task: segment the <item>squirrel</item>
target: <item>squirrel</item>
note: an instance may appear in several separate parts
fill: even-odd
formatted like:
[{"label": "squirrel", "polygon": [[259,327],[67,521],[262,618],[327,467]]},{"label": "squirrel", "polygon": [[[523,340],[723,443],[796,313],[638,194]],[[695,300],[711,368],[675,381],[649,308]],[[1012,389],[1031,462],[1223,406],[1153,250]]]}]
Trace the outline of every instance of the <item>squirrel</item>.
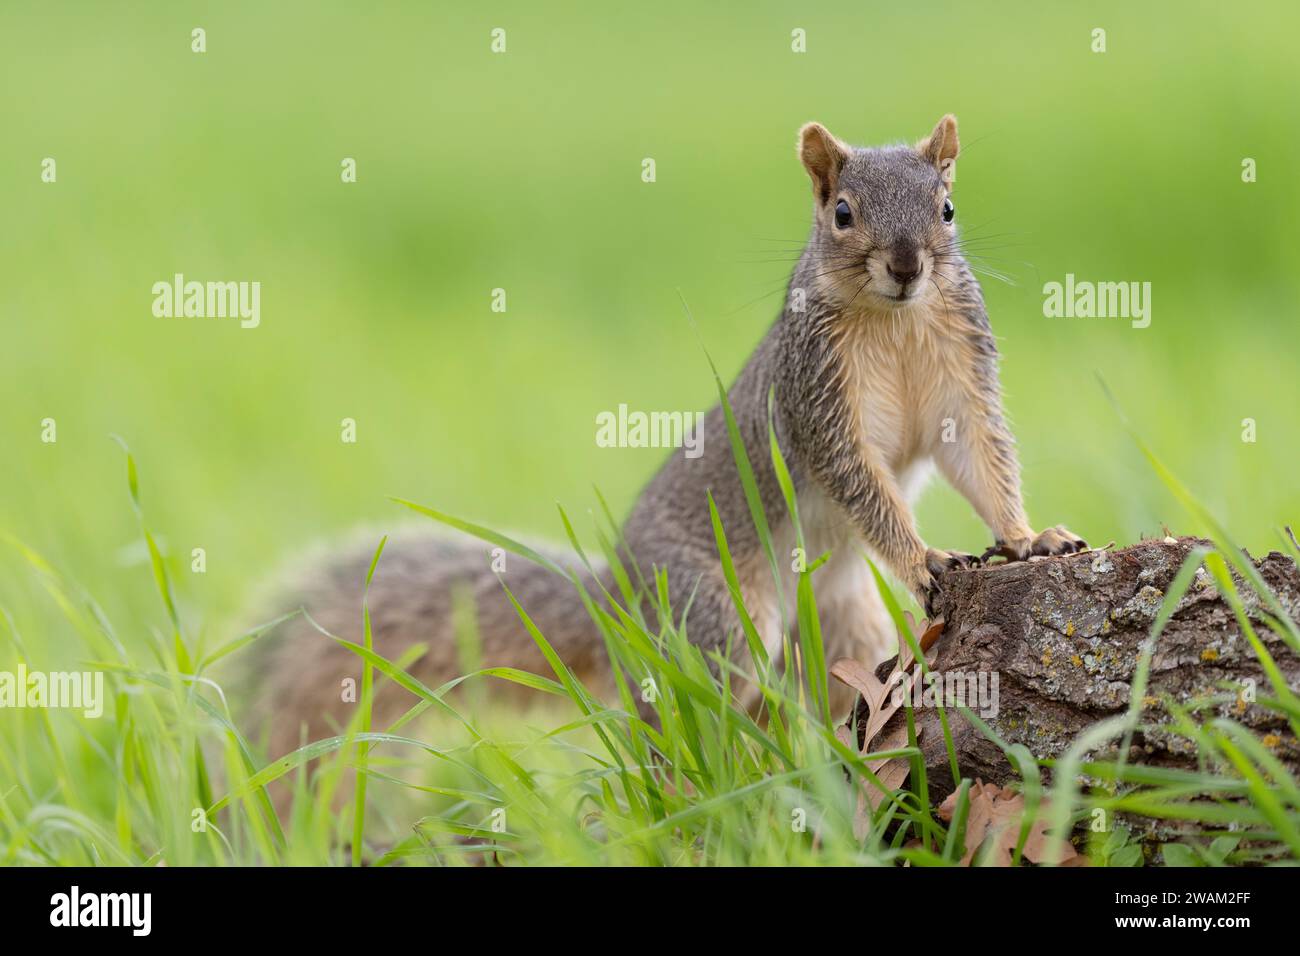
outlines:
[{"label": "squirrel", "polygon": [[[770,456],[769,421],[793,482],[806,556],[831,555],[816,577],[817,601],[827,660],[853,655],[871,667],[888,656],[898,640],[863,553],[881,564],[934,616],[941,573],[999,555],[1011,561],[1083,550],[1087,543],[1061,525],[1036,533],[1025,517],[1014,438],[1004,418],[995,343],[979,284],[963,257],[951,194],[959,146],[956,119],[948,114],[914,147],[852,148],[815,122],[800,128],[797,151],[814,189],[812,234],[791,277],[785,307],[727,393],[779,556],[796,547],[793,523]],[[674,453],[644,489],[623,526],[624,547],[641,568],[664,571],[670,603],[691,640],[703,650],[723,650],[740,622],[720,564],[707,500],[711,493],[729,541],[744,601],[772,660],[779,659],[798,574],[789,573],[784,601],[756,531],[729,442],[714,441],[696,458]],[[453,620],[457,591],[474,600],[484,666],[509,666],[545,674],[549,667],[504,593],[482,543],[417,532],[396,535],[387,545],[367,596],[375,650],[391,660],[418,642],[428,648],[410,672],[433,688],[459,674]],[[346,722],[354,704],[341,701],[340,684],[361,674],[361,659],[299,617],[283,626],[269,666],[262,668],[261,713],[270,718],[273,756]],[[612,686],[603,641],[571,582],[538,565],[516,560],[504,575],[510,590],[568,667],[594,690]],[[300,604],[323,629],[351,640],[361,640],[363,587],[375,541],[337,552],[282,598]],[[927,546],[916,530],[910,504],[935,466],[971,504],[996,541],[981,557]],[[375,696],[376,721],[411,706],[409,695],[391,686]],[[703,419],[704,434],[726,436],[725,413],[719,404]]]}]

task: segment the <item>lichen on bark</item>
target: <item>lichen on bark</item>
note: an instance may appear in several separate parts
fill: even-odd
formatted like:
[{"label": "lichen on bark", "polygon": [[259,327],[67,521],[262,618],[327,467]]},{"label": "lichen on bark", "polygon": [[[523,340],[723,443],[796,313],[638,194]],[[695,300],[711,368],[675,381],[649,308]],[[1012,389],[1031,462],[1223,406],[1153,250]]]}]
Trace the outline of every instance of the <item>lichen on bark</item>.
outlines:
[{"label": "lichen on bark", "polygon": [[[985,721],[1008,744],[1022,743],[1038,758],[1059,757],[1083,729],[1128,709],[1136,666],[1167,591],[1192,549],[1207,542],[1184,538],[1146,541],[1129,547],[948,572],[941,580],[944,628],[933,669],[939,674],[984,672],[997,675],[997,708]],[[1233,696],[1224,686],[1251,687],[1262,697],[1271,693],[1268,677],[1230,607],[1202,567],[1156,642],[1139,730],[1134,736],[1129,763],[1195,768],[1198,759],[1183,736],[1160,730],[1168,720],[1161,703],[1165,698],[1184,704],[1212,695],[1228,696],[1212,710],[1252,728],[1292,773],[1300,771],[1300,744],[1277,712],[1251,702],[1251,692]],[[948,711],[961,775],[1001,784],[1018,778],[1000,748],[950,707]],[[938,801],[954,788],[938,712],[932,707],[915,711],[932,799]],[[1300,620],[1300,570],[1291,558],[1274,551],[1254,564],[1293,620]],[[1241,581],[1238,588],[1253,626],[1291,688],[1300,687],[1300,658],[1263,622],[1258,596]],[[1116,756],[1115,745],[1091,756],[1101,759]]]}]

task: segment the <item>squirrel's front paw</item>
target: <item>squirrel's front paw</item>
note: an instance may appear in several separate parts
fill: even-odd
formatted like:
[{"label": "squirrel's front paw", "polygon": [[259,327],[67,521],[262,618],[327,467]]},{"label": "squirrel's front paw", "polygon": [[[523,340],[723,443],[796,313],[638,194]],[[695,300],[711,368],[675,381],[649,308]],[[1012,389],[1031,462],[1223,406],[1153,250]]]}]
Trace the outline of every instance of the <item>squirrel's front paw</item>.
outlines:
[{"label": "squirrel's front paw", "polygon": [[928,547],[926,554],[926,566],[932,575],[936,576],[946,571],[977,567],[980,563],[980,559],[973,555],[967,553],[955,551],[946,551]]},{"label": "squirrel's front paw", "polygon": [[920,597],[927,617],[932,619],[938,615],[940,592],[938,581],[940,576],[947,571],[977,567],[981,560],[973,555],[962,552],[950,551],[928,548],[926,552],[924,572]]},{"label": "squirrel's front paw", "polygon": [[1088,545],[1084,540],[1063,526],[1059,525],[1048,529],[1033,537],[1024,537],[1003,541],[999,541],[982,555],[983,560],[1000,555],[1010,561],[1021,561],[1033,556],[1053,556],[1073,553],[1087,549]]}]

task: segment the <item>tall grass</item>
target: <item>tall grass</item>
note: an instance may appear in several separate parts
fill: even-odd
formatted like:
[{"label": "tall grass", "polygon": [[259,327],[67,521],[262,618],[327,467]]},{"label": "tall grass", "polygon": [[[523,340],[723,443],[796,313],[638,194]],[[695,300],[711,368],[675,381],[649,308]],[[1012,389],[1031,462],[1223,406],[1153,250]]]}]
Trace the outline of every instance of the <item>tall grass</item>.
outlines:
[{"label": "tall grass", "polygon": [[[391,661],[374,649],[367,603],[361,644],[321,632],[354,652],[365,664],[359,704],[349,727],[267,764],[244,733],[212,669],[234,655],[247,653],[277,621],[214,646],[187,630],[164,555],[145,519],[135,460],[126,452],[127,483],[163,611],[160,624],[130,651],[92,597],[20,541],[8,539],[83,643],[86,667],[106,671],[112,718],[94,723],[62,710],[6,711],[0,754],[0,862],[8,864],[273,864],[854,865],[951,865],[962,859],[971,781],[961,775],[948,721],[968,719],[999,744],[1019,774],[1027,808],[1020,846],[1036,811],[1058,837],[1074,839],[1096,865],[1300,861],[1300,784],[1245,724],[1215,715],[1215,707],[1241,692],[1229,686],[1211,700],[1163,701],[1162,731],[1183,738],[1202,756],[1194,771],[1087,758],[1100,746],[1149,728],[1151,709],[1143,706],[1153,649],[1200,567],[1207,569],[1272,682],[1256,704],[1300,729],[1300,706],[1259,635],[1261,625],[1276,633],[1291,653],[1300,652],[1296,624],[1221,527],[1143,445],[1154,467],[1215,545],[1192,552],[1169,589],[1139,663],[1128,712],[1090,729],[1058,760],[1037,762],[1023,745],[1007,745],[970,712],[943,715],[949,759],[961,783],[950,824],[933,812],[909,703],[907,745],[861,756],[836,737],[816,608],[815,580],[827,556],[816,556],[798,576],[795,636],[785,635],[783,666],[769,657],[745,606],[723,522],[710,501],[718,556],[742,625],[733,647],[705,654],[677,624],[663,575],[625,562],[619,528],[601,497],[594,522],[599,555],[587,554],[566,511],[558,515],[582,568],[608,564],[614,588],[557,565],[517,540],[408,501],[407,508],[565,575],[601,632],[618,685],[617,698],[603,701],[567,668],[503,579],[502,586],[551,668],[549,675],[482,667],[439,687],[427,687],[407,669],[422,647]],[[503,680],[527,687],[554,706],[529,715],[457,707],[459,684]],[[758,535],[779,573],[748,457],[718,378],[733,452]],[[411,709],[382,731],[372,727],[371,700],[380,681],[396,683],[411,694]],[[2,627],[11,656],[33,669],[58,667],[30,648],[7,613]],[[867,765],[888,756],[912,761],[907,785],[892,791]],[[903,644],[926,666],[901,606],[881,578],[883,594]],[[854,831],[858,787],[873,787],[884,795],[860,836]],[[782,454],[771,435],[771,461],[798,529],[797,502]],[[293,809],[278,820],[266,787],[283,778],[294,789]],[[753,716],[737,701],[746,684],[756,690],[762,713]],[[381,540],[366,579],[383,572]],[[1263,610],[1247,614],[1246,591]],[[472,614],[461,622],[472,645]]]}]

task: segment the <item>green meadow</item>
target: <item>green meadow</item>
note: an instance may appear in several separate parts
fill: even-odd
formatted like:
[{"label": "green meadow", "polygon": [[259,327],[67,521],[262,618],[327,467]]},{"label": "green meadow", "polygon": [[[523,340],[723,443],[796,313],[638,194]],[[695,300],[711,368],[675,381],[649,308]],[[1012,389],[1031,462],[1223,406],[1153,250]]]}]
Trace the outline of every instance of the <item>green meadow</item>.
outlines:
[{"label": "green meadow", "polygon": [[[916,141],[947,111],[959,117],[956,221],[973,236],[1034,524],[1065,523],[1095,544],[1193,532],[1260,553],[1285,547],[1281,526],[1300,520],[1300,331],[1295,35],[1300,15],[1287,3],[798,5],[338,3],[42,4],[13,0],[0,7],[1,273],[0,666],[67,670],[111,659],[109,719],[0,710],[0,862],[193,862],[467,862],[462,843],[497,806],[521,807],[501,862],[659,863],[887,862],[903,858],[886,831],[855,843],[841,806],[817,848],[797,836],[763,839],[800,785],[831,807],[844,780],[837,753],[793,687],[773,689],[774,725],[739,729],[735,719],[611,730],[596,703],[552,674],[561,702],[524,726],[501,714],[469,715],[415,694],[466,748],[449,761],[375,736],[372,762],[347,738],[327,754],[327,772],[277,833],[252,783],[219,814],[220,835],[192,836],[190,807],[215,805],[261,767],[254,729],[240,723],[239,688],[228,687],[231,721],[197,665],[246,630],[251,598],[308,547],[365,525],[381,534],[424,519],[391,501],[396,496],[532,541],[566,541],[557,501],[590,548],[599,491],[620,517],[667,453],[596,445],[596,416],[613,409],[704,411],[719,398],[702,344],[728,381],[773,321],[809,223],[811,190],[793,149],[798,126],[814,118],[854,144]],[[179,274],[196,281],[260,282],[260,321],[155,315],[153,286]],[[1044,315],[1045,283],[1150,282],[1150,322]],[[992,541],[963,499],[936,484],[917,510],[923,536],[936,547],[980,552]],[[726,697],[688,650],[668,645],[677,713],[727,713]],[[951,862],[957,849],[923,808],[898,802],[916,862]],[[328,812],[330,788],[363,766],[372,778],[366,830]],[[1279,816],[1247,820],[1298,857],[1297,802]],[[1151,465],[1134,432],[1196,498],[1191,509]],[[692,771],[657,780],[649,752]],[[126,454],[131,449],[147,540],[128,486]],[[380,679],[400,679],[391,663],[371,661]],[[395,784],[399,766],[430,790]],[[505,29],[505,53],[491,52],[493,28]]]}]

